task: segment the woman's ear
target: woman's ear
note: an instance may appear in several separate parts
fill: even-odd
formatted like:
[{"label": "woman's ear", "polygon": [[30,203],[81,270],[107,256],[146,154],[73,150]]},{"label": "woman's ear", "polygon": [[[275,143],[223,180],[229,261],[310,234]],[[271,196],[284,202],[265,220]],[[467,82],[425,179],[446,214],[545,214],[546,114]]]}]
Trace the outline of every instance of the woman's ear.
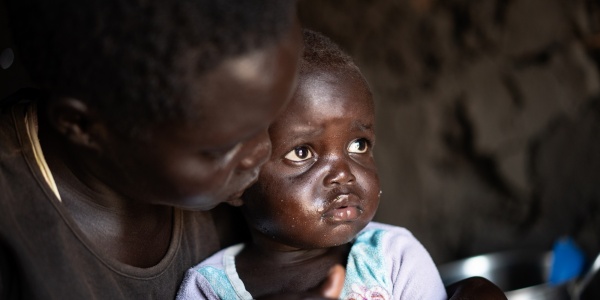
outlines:
[{"label": "woman's ear", "polygon": [[98,153],[101,149],[98,139],[102,128],[101,123],[97,116],[87,103],[75,98],[63,97],[52,99],[47,104],[47,117],[50,124],[61,135],[68,141],[77,146],[87,148]]}]

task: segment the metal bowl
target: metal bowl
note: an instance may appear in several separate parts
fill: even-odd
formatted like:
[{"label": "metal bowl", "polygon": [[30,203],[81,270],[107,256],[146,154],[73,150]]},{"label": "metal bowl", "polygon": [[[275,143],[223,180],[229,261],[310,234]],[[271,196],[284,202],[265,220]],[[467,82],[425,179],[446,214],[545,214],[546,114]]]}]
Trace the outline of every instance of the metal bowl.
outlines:
[{"label": "metal bowl", "polygon": [[522,250],[524,251],[508,251],[476,256],[438,266],[444,284],[448,285],[468,277],[479,276],[486,278],[494,283],[504,291],[508,299],[512,300],[535,299],[551,299],[562,300],[571,299],[569,295],[569,283],[558,285],[550,285],[547,280],[550,271],[551,259],[551,252]]}]

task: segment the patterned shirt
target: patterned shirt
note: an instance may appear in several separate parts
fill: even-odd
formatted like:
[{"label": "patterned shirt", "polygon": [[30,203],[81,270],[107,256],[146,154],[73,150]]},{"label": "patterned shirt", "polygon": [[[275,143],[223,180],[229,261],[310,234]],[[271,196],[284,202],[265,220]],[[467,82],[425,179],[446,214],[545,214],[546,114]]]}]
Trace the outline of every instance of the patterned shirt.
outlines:
[{"label": "patterned shirt", "polygon": [[[448,299],[439,274],[429,254],[410,232],[404,228],[372,222],[359,233],[353,242],[346,267],[346,277],[341,299],[371,300],[390,299]],[[247,291],[235,268],[235,257],[243,248],[244,244],[238,244],[222,250],[188,271],[177,296],[178,300],[189,299],[253,299],[252,295]]]}]

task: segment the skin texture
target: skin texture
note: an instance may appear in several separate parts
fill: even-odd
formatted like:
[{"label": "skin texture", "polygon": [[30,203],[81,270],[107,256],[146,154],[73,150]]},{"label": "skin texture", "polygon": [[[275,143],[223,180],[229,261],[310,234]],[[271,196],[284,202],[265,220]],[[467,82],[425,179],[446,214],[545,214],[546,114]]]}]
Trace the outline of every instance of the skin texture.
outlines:
[{"label": "skin texture", "polygon": [[314,287],[326,277],[330,268],[336,264],[345,264],[350,242],[373,218],[379,202],[379,182],[372,151],[375,141],[373,100],[365,81],[353,70],[314,70],[300,76],[298,88],[286,110],[269,128],[273,146],[272,156],[263,167],[258,182],[245,193],[242,209],[250,225],[253,241],[236,259],[236,266],[248,290],[256,297],[265,292],[294,291],[304,291]]},{"label": "skin texture", "polygon": [[133,140],[122,134],[122,130],[115,128],[82,99],[64,98],[53,99],[39,109],[41,145],[66,207],[88,239],[107,255],[132,266],[147,267],[155,265],[165,255],[170,239],[172,224],[172,206],[188,209],[209,210],[223,201],[238,202],[243,190],[255,181],[260,167],[270,155],[271,148],[267,132],[267,127],[286,104],[295,86],[298,59],[303,46],[298,21],[278,42],[228,60],[201,78],[191,78],[190,84],[198,87],[198,102],[190,110],[199,112],[195,122],[183,123],[176,120],[150,129],[153,134],[148,140]]}]

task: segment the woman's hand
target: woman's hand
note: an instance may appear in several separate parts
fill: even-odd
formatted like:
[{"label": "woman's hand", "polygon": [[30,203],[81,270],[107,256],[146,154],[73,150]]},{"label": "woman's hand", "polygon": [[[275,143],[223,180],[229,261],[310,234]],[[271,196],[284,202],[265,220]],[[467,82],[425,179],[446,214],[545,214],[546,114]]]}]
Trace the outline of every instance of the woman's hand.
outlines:
[{"label": "woman's hand", "polygon": [[260,298],[261,300],[274,299],[290,300],[327,299],[338,299],[341,293],[344,284],[345,276],[345,269],[340,265],[335,265],[330,270],[327,278],[316,288],[308,292],[300,293],[278,294]]},{"label": "woman's hand", "polygon": [[479,277],[471,277],[455,283],[446,288],[447,293],[450,300],[484,299],[495,300],[505,300],[507,299],[504,293],[494,284],[485,278]]},{"label": "woman's hand", "polygon": [[330,269],[328,277],[324,281],[317,289],[317,294],[324,298],[337,299],[339,298],[344,284],[345,276],[345,269],[341,265],[337,264]]}]

